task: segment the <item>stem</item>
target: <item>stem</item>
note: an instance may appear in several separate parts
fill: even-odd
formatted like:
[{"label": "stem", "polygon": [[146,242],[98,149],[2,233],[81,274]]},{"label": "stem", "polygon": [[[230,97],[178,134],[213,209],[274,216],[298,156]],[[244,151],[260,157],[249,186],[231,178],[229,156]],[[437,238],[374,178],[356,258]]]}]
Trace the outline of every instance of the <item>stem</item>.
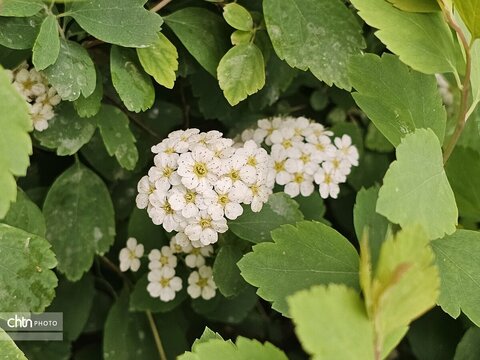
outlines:
[{"label": "stem", "polygon": [[173,0],[162,0],[150,9],[151,12],[157,12],[171,2]]},{"label": "stem", "polygon": [[465,75],[461,90],[461,100],[459,113],[456,127],[454,133],[444,151],[443,158],[444,165],[448,160],[455,147],[466,124],[468,112],[468,102],[470,90],[471,64],[471,48],[462,29],[460,27],[454,20],[450,11],[445,8],[445,6],[441,6],[447,21],[451,28],[455,30],[461,42],[465,52],[466,62],[466,68]]},{"label": "stem", "polygon": [[148,309],[146,312],[147,319],[148,317],[149,322],[154,338],[159,355],[160,359],[163,360],[167,360],[167,357],[162,344],[160,336],[153,317],[151,312]]}]

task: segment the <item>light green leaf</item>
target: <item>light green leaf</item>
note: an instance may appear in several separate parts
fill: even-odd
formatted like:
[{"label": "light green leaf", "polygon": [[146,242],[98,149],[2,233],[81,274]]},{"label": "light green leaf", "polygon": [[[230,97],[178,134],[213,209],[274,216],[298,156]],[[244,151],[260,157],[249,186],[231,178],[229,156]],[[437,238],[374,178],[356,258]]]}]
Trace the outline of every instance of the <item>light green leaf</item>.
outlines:
[{"label": "light green leaf", "polygon": [[218,333],[213,331],[207,327],[205,327],[205,329],[200,338],[197,338],[194,342],[192,346],[192,352],[195,352],[196,348],[197,345],[208,342],[209,341],[215,339],[221,340],[223,341],[224,340],[222,336]]},{"label": "light green leaf", "polygon": [[353,212],[354,214],[354,220],[355,232],[358,240],[361,241],[364,235],[368,237],[368,241],[372,264],[375,269],[377,262],[380,253],[380,249],[386,237],[389,225],[388,220],[384,217],[375,211],[378,197],[379,188],[377,185],[366,190],[362,188],[357,194]]},{"label": "light green leaf", "polygon": [[262,88],[265,84],[265,66],[263,56],[259,48],[254,44],[241,44],[235,46],[231,49],[222,57],[217,70],[217,75],[220,87],[223,91],[225,97],[232,106],[237,104]]},{"label": "light green leaf", "polygon": [[401,227],[417,224],[422,226],[430,239],[441,238],[445,233],[450,234],[456,230],[458,212],[453,192],[448,182],[443,166],[442,153],[438,139],[431,129],[420,129],[404,137],[396,152],[397,160],[392,163],[384,178],[383,185],[380,189],[376,210],[394,223],[400,224]]},{"label": "light green leaf", "polygon": [[72,103],[67,102],[63,102],[55,108],[55,116],[49,122],[49,127],[45,130],[41,132],[35,130],[34,136],[40,141],[41,145],[51,149],[56,149],[56,153],[60,156],[73,155],[85,144],[91,139],[95,131],[96,125],[96,118],[81,118],[73,108]]},{"label": "light green leaf", "polygon": [[341,1],[337,0],[264,0],[263,6],[268,33],[272,41],[275,50],[280,59],[285,60],[290,66],[305,70],[309,69],[316,77],[330,85],[334,84],[342,89],[350,89],[350,85],[346,71],[346,64],[349,57],[354,54],[359,54],[361,49],[365,48],[365,42],[361,34],[362,30],[357,20]]},{"label": "light green leaf", "polygon": [[353,96],[358,105],[372,121],[380,132],[395,146],[399,144],[403,136],[414,131],[419,128],[431,128],[443,144],[447,115],[437,88],[437,83],[434,75],[427,75],[411,70],[396,57],[385,53],[381,58],[372,54],[367,55],[351,57],[349,64],[349,77],[353,87],[357,90]]},{"label": "light green leaf", "polygon": [[416,70],[429,74],[451,72],[456,72],[457,67],[462,67],[456,62],[462,57],[458,44],[454,39],[452,33],[440,12],[424,14],[406,12],[396,8],[385,0],[352,0],[353,5],[359,10],[359,15],[372,27],[379,29],[375,34],[387,47],[391,51],[399,56],[402,61]]},{"label": "light green leaf", "polygon": [[177,11],[170,15],[165,17],[165,21],[182,43],[188,51],[200,64],[204,68],[213,76],[215,77],[217,73],[217,67],[222,57],[227,51],[229,47],[228,32],[224,20],[212,12],[202,8],[192,7],[188,7]]},{"label": "light green leaf", "polygon": [[0,358],[9,360],[11,359],[22,360],[28,360],[24,354],[2,328],[0,328],[0,341],[2,345],[0,348]]},{"label": "light green leaf", "polygon": [[245,280],[258,288],[257,294],[266,300],[273,301],[272,308],[287,316],[289,313],[286,298],[299,290],[307,289],[313,285],[333,283],[342,283],[354,287],[358,287],[358,254],[350,242],[333,229],[321,223],[304,221],[297,223],[297,226],[285,225],[271,233],[275,243],[262,243],[253,247],[253,252],[245,255],[238,265]]},{"label": "light green leaf", "polygon": [[261,211],[257,213],[252,212],[249,206],[244,207],[243,215],[235,220],[229,222],[229,228],[233,233],[242,239],[250,241],[254,243],[258,243],[273,240],[269,232],[285,224],[294,224],[298,221],[303,220],[303,216],[299,209],[299,205],[287,195],[283,193],[277,193],[270,195],[268,202],[263,207]]},{"label": "light green leaf", "polygon": [[354,290],[342,285],[332,284],[328,286],[317,286],[307,290],[299,292],[289,298],[288,302],[294,322],[296,326],[295,330],[305,350],[312,355],[314,360],[360,360],[374,360],[373,346],[374,340],[374,334],[372,326],[365,311],[365,306],[358,293]]},{"label": "light green leaf", "polygon": [[111,75],[113,84],[120,97],[128,110],[136,112],[144,111],[148,109],[153,105],[155,97],[155,91],[150,77],[144,72],[135,52],[133,49],[122,48],[117,46],[112,46],[110,57]]},{"label": "light green leaf", "polygon": [[230,38],[232,45],[248,44],[251,41],[253,34],[251,31],[245,31],[237,30],[232,33]]},{"label": "light green leaf", "polygon": [[236,3],[230,3],[225,5],[223,9],[223,16],[225,20],[229,25],[238,30],[247,31],[251,31],[253,28],[253,20],[251,15],[248,10],[244,7]]},{"label": "light green leaf", "polygon": [[98,70],[96,73],[96,84],[94,92],[90,96],[86,97],[82,95],[76,100],[73,103],[75,109],[80,117],[84,118],[88,118],[96,115],[100,110],[101,104],[103,97],[103,84],[101,75]]},{"label": "light green leaf", "polygon": [[129,127],[129,119],[121,110],[113,106],[107,105],[103,105],[96,117],[99,129],[107,150],[110,156],[116,155],[115,156],[122,167],[128,170],[133,170],[138,160],[138,151],[135,145],[136,140]]},{"label": "light green leaf", "polygon": [[20,176],[25,176],[29,162],[29,156],[32,152],[32,144],[28,132],[32,130],[33,126],[26,103],[13,86],[10,85],[10,81],[6,73],[0,65],[0,108],[2,112],[0,116],[0,157],[0,219],[4,217],[9,209],[10,203],[15,201],[17,194],[17,190],[15,177]]},{"label": "light green leaf", "polygon": [[247,284],[240,274],[240,270],[237,265],[237,263],[242,257],[244,244],[237,239],[228,239],[226,243],[221,247],[216,256],[213,268],[213,275],[216,284],[220,292],[226,297],[230,297],[238,295],[247,285]]},{"label": "light green leaf", "polygon": [[453,0],[454,5],[456,10],[460,15],[465,24],[469,30],[474,39],[479,38],[480,36],[480,0]]},{"label": "light green leaf", "polygon": [[476,327],[471,327],[466,333],[458,345],[456,351],[455,355],[454,360],[475,360],[480,358],[480,329]]},{"label": "light green leaf", "polygon": [[253,339],[249,339],[239,336],[236,341],[236,344],[230,341],[226,341],[222,339],[215,338],[201,343],[197,343],[190,353],[188,352],[178,357],[178,360],[223,360],[227,359],[244,360],[249,360],[253,359],[258,360],[288,360],[287,356],[279,349],[273,345],[267,342],[263,344]]},{"label": "light green leaf", "polygon": [[171,311],[187,299],[186,285],[184,285],[181,291],[176,293],[174,300],[166,302],[162,301],[158,298],[154,298],[148,293],[147,288],[149,283],[148,278],[148,274],[144,274],[137,282],[130,296],[129,307],[130,311],[134,312],[149,311],[156,313],[163,313]]},{"label": "light green leaf", "polygon": [[56,18],[54,15],[48,15],[43,22],[33,48],[33,55],[32,60],[37,70],[42,70],[55,63],[58,57],[60,49],[60,41],[57,26],[58,26]]},{"label": "light green leaf", "polygon": [[23,49],[30,49],[33,47],[45,15],[38,14],[31,17],[24,17],[20,18],[14,17],[0,17],[0,44],[8,48],[20,50]]},{"label": "light green leaf", "polygon": [[158,358],[158,353],[156,350],[151,330],[148,324],[147,319],[144,313],[137,313],[129,312],[129,301],[128,292],[123,290],[120,296],[109,312],[105,325],[103,340],[103,359],[128,360],[137,358],[152,359]]},{"label": "light green leaf", "polygon": [[0,224],[0,264],[1,262],[0,273],[0,312],[42,312],[50,303],[55,295],[54,289],[57,285],[57,279],[52,269],[58,264],[51,249],[51,245],[43,238],[5,224]]},{"label": "light green leaf", "polygon": [[0,9],[0,16],[23,17],[27,17],[32,16],[38,13],[44,6],[42,0],[3,0]]},{"label": "light green leaf", "polygon": [[63,331],[65,340],[74,341],[80,336],[87,322],[93,303],[95,291],[94,284],[94,278],[88,273],[75,283],[67,281],[64,277],[60,279],[58,288],[56,290],[56,296],[48,310],[50,312],[63,312]]},{"label": "light green leaf", "polygon": [[441,10],[436,0],[387,0],[391,3],[396,7],[404,11],[415,12],[433,12]]},{"label": "light green leaf", "polygon": [[44,70],[44,73],[48,79],[49,83],[55,88],[63,100],[72,101],[78,99],[81,94],[86,97],[90,96],[95,89],[96,83],[96,75],[94,65],[86,49],[77,43],[67,40],[60,39],[60,49],[58,57],[55,63]]},{"label": "light green leaf", "polygon": [[[471,149],[457,146],[446,164],[446,171],[449,181],[454,192],[460,215],[474,219],[480,219],[480,194],[479,190],[480,182],[480,158],[479,153]],[[474,119],[469,120],[474,122]]]},{"label": "light green leaf", "polygon": [[11,205],[7,214],[4,219],[0,221],[1,222],[39,236],[45,237],[46,227],[43,215],[41,211],[27,196],[23,191],[19,190],[17,193],[17,200]]},{"label": "light green leaf", "polygon": [[43,209],[47,227],[47,238],[52,244],[58,260],[58,270],[66,275],[67,279],[71,281],[78,281],[91,266],[95,254],[103,255],[109,248],[114,241],[115,231],[114,215],[112,202],[107,188],[103,182],[97,175],[77,161],[76,163],[57,178],[48,192]]},{"label": "light green leaf", "polygon": [[157,82],[167,88],[172,89],[176,79],[176,75],[175,73],[178,69],[178,55],[176,47],[162,33],[158,33],[156,42],[148,48],[137,49],[137,52],[140,62],[147,73],[154,77]]},{"label": "light green leaf", "polygon": [[480,258],[480,235],[477,231],[461,230],[457,230],[455,233],[444,238],[432,242],[432,246],[435,252],[442,282],[441,283],[441,292],[438,302],[442,309],[454,318],[458,317],[462,311],[478,326],[480,326],[480,310],[478,306],[480,302],[480,264],[478,259]]},{"label": "light green leaf", "polygon": [[95,37],[105,42],[126,47],[148,47],[156,41],[157,34],[163,22],[162,18],[157,14],[146,10],[143,5],[147,0],[117,0],[113,3],[109,0],[86,0],[84,1],[74,1],[68,14],[74,18],[82,28]]}]

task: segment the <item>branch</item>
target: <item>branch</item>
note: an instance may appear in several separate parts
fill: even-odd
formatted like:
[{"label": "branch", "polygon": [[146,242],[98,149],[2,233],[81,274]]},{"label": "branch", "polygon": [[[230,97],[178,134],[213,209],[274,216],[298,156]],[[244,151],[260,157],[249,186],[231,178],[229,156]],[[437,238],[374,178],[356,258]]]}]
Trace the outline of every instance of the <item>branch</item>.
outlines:
[{"label": "branch", "polygon": [[448,160],[456,145],[465,126],[468,116],[468,101],[470,90],[471,64],[471,48],[469,43],[466,38],[465,34],[458,24],[454,20],[450,11],[442,4],[442,10],[449,25],[457,34],[461,42],[465,52],[466,60],[466,68],[465,75],[461,90],[461,100],[459,113],[455,130],[449,142],[444,151],[443,158],[444,165]]},{"label": "branch", "polygon": [[167,360],[167,357],[162,344],[160,336],[153,317],[151,312],[147,309],[146,313],[154,338],[159,355],[160,359],[163,360]]},{"label": "branch", "polygon": [[162,0],[150,9],[151,12],[157,12],[170,3],[173,0]]}]

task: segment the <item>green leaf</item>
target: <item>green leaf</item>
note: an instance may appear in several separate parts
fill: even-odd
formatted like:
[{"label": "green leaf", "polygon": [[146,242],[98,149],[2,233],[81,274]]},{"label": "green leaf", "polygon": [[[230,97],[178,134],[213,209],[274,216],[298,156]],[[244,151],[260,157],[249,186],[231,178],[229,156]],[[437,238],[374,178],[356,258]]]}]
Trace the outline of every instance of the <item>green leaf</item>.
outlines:
[{"label": "green leaf", "polygon": [[226,297],[230,297],[238,295],[247,285],[245,281],[240,274],[240,270],[237,265],[237,262],[242,258],[244,245],[241,241],[228,239],[228,242],[223,245],[217,253],[213,267],[213,275],[216,284],[220,292]]},{"label": "green leaf", "polygon": [[472,327],[467,331],[462,339],[458,345],[455,355],[454,360],[474,360],[480,358],[480,347],[477,345],[480,344],[480,328]]},{"label": "green leaf", "polygon": [[48,15],[43,22],[33,48],[33,55],[32,60],[37,70],[42,70],[55,63],[58,57],[60,49],[60,41],[57,26],[58,26],[56,18],[54,15]]},{"label": "green leaf", "polygon": [[[71,343],[64,340],[65,341],[39,341],[17,342],[17,344],[24,353],[27,359],[37,359],[60,360],[70,360],[72,355],[71,352]],[[75,358],[75,360],[81,360],[76,358]]]},{"label": "green leaf", "polygon": [[49,127],[45,130],[41,132],[35,130],[34,136],[40,141],[41,145],[51,149],[56,149],[56,153],[60,156],[73,155],[85,144],[89,142],[95,132],[96,124],[95,118],[81,118],[73,108],[72,103],[67,102],[63,102],[55,108],[55,116],[49,122]]},{"label": "green leaf", "polygon": [[81,94],[86,97],[90,96],[95,89],[96,83],[96,75],[94,65],[86,49],[77,43],[67,40],[60,39],[60,49],[58,57],[55,63],[44,70],[44,72],[49,82],[57,91],[63,100],[72,101],[78,99]]},{"label": "green leaf", "polygon": [[84,1],[74,1],[68,14],[73,17],[84,30],[95,37],[105,42],[126,47],[145,47],[149,46],[155,42],[157,38],[157,34],[163,22],[162,18],[158,14],[147,11],[144,7],[145,0],[117,0],[113,3],[109,0],[86,0]]},{"label": "green leaf", "polygon": [[297,223],[297,226],[285,225],[271,233],[275,243],[262,243],[253,247],[253,252],[245,255],[238,265],[245,280],[258,288],[257,294],[266,300],[273,301],[272,308],[287,316],[289,313],[286,298],[299,290],[307,289],[313,285],[333,283],[342,283],[354,287],[358,287],[358,254],[349,241],[333,229],[321,223],[304,221]]},{"label": "green leaf", "polygon": [[[248,44],[251,41],[253,34],[251,31],[245,31],[237,30],[232,33],[230,38],[232,45]],[[233,3],[232,3],[230,4],[235,4]]]},{"label": "green leaf", "polygon": [[54,289],[57,285],[57,278],[52,270],[57,264],[49,242],[43,238],[5,224],[0,224],[0,264],[1,262],[0,273],[0,312],[43,312],[55,296]]},{"label": "green leaf", "polygon": [[222,336],[218,333],[213,331],[207,327],[205,327],[204,331],[201,336],[201,337],[195,340],[192,346],[192,352],[195,352],[196,348],[199,344],[205,343],[213,339],[224,340]]},{"label": "green leaf", "polygon": [[480,168],[480,157],[478,152],[468,148],[456,147],[446,165],[446,172],[454,193],[460,215],[474,219],[480,219],[480,194],[479,190]]},{"label": "green leaf", "polygon": [[349,57],[354,54],[359,54],[361,49],[365,48],[365,42],[361,34],[362,30],[357,20],[340,0],[264,0],[263,6],[268,33],[272,41],[275,50],[280,59],[284,60],[291,66],[303,70],[309,70],[319,79],[330,85],[334,84],[342,89],[350,89],[350,85],[346,71],[346,64]]},{"label": "green leaf", "polygon": [[143,70],[133,49],[122,48],[117,46],[112,46],[110,57],[111,75],[113,84],[120,97],[128,110],[136,112],[144,111],[148,109],[153,105],[155,97],[155,91],[151,79]]},{"label": "green leaf", "polygon": [[349,63],[349,78],[356,91],[353,96],[358,105],[372,121],[380,132],[395,146],[399,144],[402,137],[420,128],[431,128],[443,144],[447,115],[437,88],[437,83],[434,75],[427,75],[411,70],[396,57],[385,53],[381,58],[372,54],[352,57]]},{"label": "green leaf", "polygon": [[56,290],[56,296],[52,304],[48,309],[49,312],[63,312],[63,324],[64,339],[71,341],[75,341],[81,334],[87,322],[93,303],[95,291],[94,284],[94,278],[88,273],[75,283],[67,281],[64,277],[60,279],[58,288]]},{"label": "green leaf", "polygon": [[454,39],[452,33],[440,12],[423,14],[402,11],[396,8],[385,0],[352,0],[353,5],[359,10],[359,14],[369,26],[379,29],[375,34],[387,47],[391,51],[399,56],[402,61],[416,70],[429,74],[450,72],[457,73],[456,68],[463,65],[456,62],[462,58],[458,44]]},{"label": "green leaf", "polygon": [[11,359],[22,360],[29,360],[25,356],[23,352],[19,349],[15,343],[1,327],[0,329],[0,339],[2,346],[0,349],[0,357],[7,360]]},{"label": "green leaf", "polygon": [[0,65],[8,69],[13,69],[25,61],[29,57],[31,56],[31,50],[17,50],[8,48],[0,45]]},{"label": "green leaf", "polygon": [[184,284],[183,289],[177,293],[174,300],[166,302],[162,301],[158,298],[154,298],[148,293],[147,288],[149,283],[148,278],[148,274],[144,274],[136,283],[130,297],[129,310],[133,312],[150,311],[154,313],[163,313],[171,311],[182,303],[187,299],[186,284]]},{"label": "green leaf", "polygon": [[453,0],[454,5],[456,10],[459,14],[470,32],[473,38],[475,39],[480,37],[480,10],[479,12],[480,4],[480,0]]},{"label": "green leaf", "polygon": [[0,128],[2,129],[0,133],[0,219],[4,217],[9,209],[10,203],[15,201],[17,194],[17,190],[15,177],[26,175],[27,168],[29,165],[29,156],[32,152],[32,144],[28,132],[32,130],[33,126],[32,121],[28,113],[27,104],[10,83],[8,76],[0,65],[0,107],[2,110],[2,116],[0,116]]},{"label": "green leaf", "polygon": [[300,205],[300,211],[303,213],[305,220],[313,220],[322,222],[326,223],[326,220],[322,217],[325,215],[326,209],[324,201],[321,197],[318,191],[316,191],[307,197],[301,196],[298,197],[294,200]]},{"label": "green leaf", "polygon": [[24,17],[20,18],[14,17],[0,17],[0,44],[8,48],[20,50],[23,49],[30,49],[33,47],[44,18],[42,14],[38,14],[31,17]]},{"label": "green leaf", "polygon": [[222,57],[217,70],[217,75],[220,87],[223,91],[225,97],[232,106],[237,104],[262,88],[265,84],[265,66],[262,53],[258,47],[254,44],[241,44],[235,46],[231,49]]},{"label": "green leaf", "polygon": [[436,0],[387,0],[391,3],[396,7],[404,11],[413,12],[427,12],[425,13],[439,11],[441,10]]},{"label": "green leaf", "polygon": [[233,233],[242,239],[250,241],[254,243],[258,243],[273,240],[269,232],[285,224],[293,224],[304,219],[297,203],[287,195],[283,193],[276,193],[269,196],[268,202],[263,207],[261,211],[257,213],[252,212],[249,206],[244,207],[243,215],[235,220],[229,222],[229,228]]},{"label": "green leaf", "polygon": [[148,324],[147,319],[144,313],[135,313],[129,312],[128,296],[128,292],[124,290],[111,309],[107,318],[103,334],[103,359],[128,360],[139,358],[150,359],[158,358],[158,353],[156,350],[151,330]]},{"label": "green leaf", "polygon": [[169,242],[164,230],[159,226],[154,224],[146,211],[134,207],[129,219],[128,228],[128,236],[136,238],[138,242],[144,245],[145,253],[149,252],[153,249],[160,249],[164,244],[168,246]]},{"label": "green leaf", "polygon": [[236,3],[230,3],[225,5],[223,9],[223,16],[225,20],[229,25],[238,30],[247,31],[251,31],[253,28],[253,20],[251,15],[248,10],[244,7]]},{"label": "green leaf", "polygon": [[213,76],[215,77],[217,73],[217,67],[222,57],[227,51],[229,47],[228,32],[224,20],[212,12],[202,8],[192,7],[188,7],[177,11],[170,15],[165,17],[165,21],[182,43],[188,51],[200,64],[204,68]]},{"label": "green leaf", "polygon": [[115,156],[122,167],[128,170],[133,170],[138,160],[138,152],[135,144],[136,140],[129,127],[129,119],[121,110],[113,106],[107,105],[103,105],[100,111],[96,116],[99,129],[107,150],[110,156],[116,155]]},{"label": "green leaf", "polygon": [[382,134],[373,123],[368,123],[367,133],[365,139],[365,147],[370,150],[383,153],[388,153],[393,151],[394,149],[393,145],[389,142],[387,138]]},{"label": "green leaf", "polygon": [[441,292],[438,302],[444,311],[454,318],[458,317],[462,311],[478,326],[480,326],[480,310],[478,306],[480,299],[480,264],[478,260],[480,256],[480,235],[477,231],[462,230],[458,230],[453,234],[432,242],[432,246],[435,252],[442,282],[441,283]]},{"label": "green leaf", "polygon": [[19,190],[17,194],[17,200],[11,205],[7,214],[4,219],[0,221],[1,222],[39,236],[45,237],[46,227],[43,215],[41,211],[27,196],[23,191]]},{"label": "green leaf", "polygon": [[288,302],[294,322],[296,326],[295,330],[305,350],[312,355],[314,360],[336,360],[340,359],[349,360],[374,360],[374,354],[373,348],[374,338],[373,329],[365,311],[365,307],[358,293],[354,290],[342,285],[332,284],[328,286],[317,286],[307,290],[299,292],[289,298]]},{"label": "green leaf", "polygon": [[363,238],[364,234],[368,237],[368,241],[372,262],[373,268],[375,268],[377,263],[380,252],[380,248],[385,240],[389,226],[388,220],[384,217],[376,212],[376,207],[379,190],[379,186],[375,186],[368,189],[361,189],[357,194],[354,209],[354,223],[356,236],[359,241]]},{"label": "green leaf", "polygon": [[42,0],[3,0],[0,9],[0,16],[21,17],[27,17],[32,16],[38,13],[44,6]]},{"label": "green leaf", "polygon": [[223,359],[248,360],[252,359],[259,360],[288,360],[287,356],[279,349],[273,345],[267,342],[263,344],[253,339],[249,339],[239,336],[236,341],[236,344],[228,340],[226,341],[222,339],[215,338],[205,342],[197,343],[190,353],[188,352],[178,357],[178,360],[225,360]]},{"label": "green leaf", "polygon": [[84,118],[88,118],[96,115],[100,110],[103,97],[103,87],[102,76],[98,70],[96,73],[96,84],[94,92],[90,96],[86,97],[82,95],[77,99],[73,103],[75,109],[80,117]]},{"label": "green leaf", "polygon": [[443,166],[442,154],[439,141],[435,134],[429,129],[420,129],[404,137],[396,152],[397,160],[391,164],[385,176],[383,185],[380,189],[376,210],[391,221],[403,227],[416,224],[421,225],[430,239],[441,238],[445,233],[450,234],[456,230],[458,212],[453,192],[448,182]]},{"label": "green leaf", "polygon": [[176,75],[175,73],[178,69],[178,55],[176,47],[161,33],[158,33],[156,42],[148,48],[137,49],[137,52],[140,62],[147,73],[154,77],[157,82],[167,88],[172,89],[176,79]]},{"label": "green leaf", "polygon": [[77,161],[76,163],[57,178],[48,192],[43,209],[47,227],[47,238],[52,244],[58,260],[58,270],[66,275],[67,279],[71,281],[78,281],[91,266],[95,254],[103,255],[109,248],[114,241],[115,229],[113,206],[107,187],[97,175]]}]

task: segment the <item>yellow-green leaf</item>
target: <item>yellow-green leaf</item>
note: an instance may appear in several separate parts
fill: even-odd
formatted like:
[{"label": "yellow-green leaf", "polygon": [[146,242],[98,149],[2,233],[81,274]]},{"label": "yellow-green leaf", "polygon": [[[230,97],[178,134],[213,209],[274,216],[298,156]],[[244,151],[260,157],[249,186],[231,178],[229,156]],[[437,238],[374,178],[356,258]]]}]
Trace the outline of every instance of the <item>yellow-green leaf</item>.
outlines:
[{"label": "yellow-green leaf", "polygon": [[480,37],[480,0],[454,0],[455,10],[459,13],[474,39]]}]

